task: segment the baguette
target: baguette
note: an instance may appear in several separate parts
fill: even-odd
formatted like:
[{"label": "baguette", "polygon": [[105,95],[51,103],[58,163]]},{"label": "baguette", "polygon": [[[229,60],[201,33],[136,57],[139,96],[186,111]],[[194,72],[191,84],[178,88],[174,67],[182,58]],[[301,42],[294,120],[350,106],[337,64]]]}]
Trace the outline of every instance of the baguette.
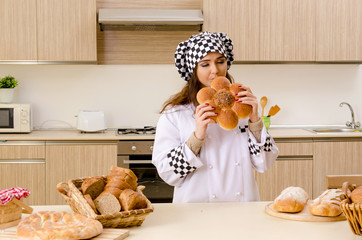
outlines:
[{"label": "baguette", "polygon": [[305,191],[305,190],[299,187],[295,187],[291,186],[283,190],[279,196],[274,200],[274,202],[273,206],[276,211],[281,212],[285,212],[294,213],[302,211],[306,205],[309,199],[308,195]]},{"label": "baguette", "polygon": [[310,206],[309,205],[309,210],[312,215],[321,216],[325,216],[334,217],[339,215],[343,212],[342,211],[340,207],[341,200],[341,196],[343,196],[343,193],[341,189],[326,189],[320,196],[313,200]]}]

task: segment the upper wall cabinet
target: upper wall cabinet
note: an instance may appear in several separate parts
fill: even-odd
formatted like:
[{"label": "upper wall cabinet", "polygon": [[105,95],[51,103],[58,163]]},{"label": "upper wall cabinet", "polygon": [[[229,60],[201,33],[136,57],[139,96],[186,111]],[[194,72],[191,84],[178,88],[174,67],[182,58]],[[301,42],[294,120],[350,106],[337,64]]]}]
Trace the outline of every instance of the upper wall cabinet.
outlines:
[{"label": "upper wall cabinet", "polygon": [[362,1],[358,0],[272,0],[204,0],[203,4],[205,21],[204,30],[225,32],[230,36],[234,43],[235,60],[242,62],[362,62]]},{"label": "upper wall cabinet", "polygon": [[77,61],[86,62],[90,61],[96,62],[97,58],[96,51],[97,51],[96,42],[96,30],[97,26],[96,21],[96,0],[37,0],[38,30],[38,61]]},{"label": "upper wall cabinet", "polygon": [[217,0],[205,0],[203,3],[203,12],[205,20],[203,29],[212,32],[225,32],[233,40],[235,60],[240,61],[259,61],[259,1],[251,0],[229,0],[225,1]]},{"label": "upper wall cabinet", "polygon": [[350,0],[346,1],[338,0],[317,0],[317,22],[316,26],[317,32],[317,46],[316,60],[319,61],[358,62],[362,61],[362,0]]},{"label": "upper wall cabinet", "polygon": [[36,0],[0,0],[0,27],[1,31],[0,36],[0,61],[3,60],[11,61],[16,60],[29,61],[29,60],[33,61],[37,59],[36,15]]},{"label": "upper wall cabinet", "polygon": [[1,30],[0,39],[0,61],[29,61],[62,62],[97,62],[96,33],[96,0],[0,0],[0,26]]},{"label": "upper wall cabinet", "polygon": [[260,0],[260,61],[315,61],[315,0]]}]

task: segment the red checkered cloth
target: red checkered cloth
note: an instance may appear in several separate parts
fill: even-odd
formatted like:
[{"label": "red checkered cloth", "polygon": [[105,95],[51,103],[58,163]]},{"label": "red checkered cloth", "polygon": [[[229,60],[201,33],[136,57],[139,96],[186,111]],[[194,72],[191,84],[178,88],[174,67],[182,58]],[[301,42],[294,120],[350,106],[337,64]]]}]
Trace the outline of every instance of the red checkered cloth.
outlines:
[{"label": "red checkered cloth", "polygon": [[3,205],[4,205],[11,201],[14,197],[19,200],[23,197],[27,198],[30,194],[30,192],[26,189],[25,189],[18,187],[12,187],[14,188],[0,190],[0,204]]}]

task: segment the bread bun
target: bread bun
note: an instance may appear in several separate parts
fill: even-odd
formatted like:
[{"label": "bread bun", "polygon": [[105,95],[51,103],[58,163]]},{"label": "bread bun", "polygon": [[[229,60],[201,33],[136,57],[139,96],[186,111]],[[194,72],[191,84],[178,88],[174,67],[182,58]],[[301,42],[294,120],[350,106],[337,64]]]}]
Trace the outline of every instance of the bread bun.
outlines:
[{"label": "bread bun", "polygon": [[307,192],[306,194],[305,190],[299,187],[295,187],[291,186],[292,187],[288,187],[282,191],[280,195],[274,200],[274,202],[273,206],[276,211],[283,212],[288,212],[293,213],[302,211],[307,203],[309,198]]},{"label": "bread bun", "polygon": [[358,187],[352,191],[351,195],[351,199],[353,203],[362,203],[362,186],[360,186]]},{"label": "bread bun", "polygon": [[201,89],[200,89],[197,94],[196,97],[197,101],[201,104],[206,103],[204,102],[210,101],[210,100],[216,92],[216,90],[212,88],[205,87]]},{"label": "bread bun", "polygon": [[199,104],[208,103],[212,106],[215,107],[214,112],[219,113],[214,117],[209,117],[216,121],[223,129],[227,130],[231,130],[235,128],[238,124],[239,118],[246,118],[250,115],[252,111],[252,107],[249,105],[236,102],[235,94],[243,90],[240,88],[241,84],[237,83],[231,84],[229,80],[225,77],[218,76],[211,83],[210,87],[205,87],[199,90],[196,97]]},{"label": "bread bun", "polygon": [[226,89],[229,90],[231,85],[230,81],[225,77],[220,76],[215,78],[214,78],[212,82],[211,83],[210,87],[216,90],[217,91],[222,89]]},{"label": "bread bun", "polygon": [[227,109],[225,110],[221,110],[221,111],[217,119],[219,126],[226,130],[231,130],[235,128],[238,124],[238,117],[233,110]]},{"label": "bread bun", "polygon": [[327,190],[323,192],[320,196],[313,200],[309,207],[309,210],[312,215],[321,216],[325,216],[334,217],[339,215],[343,212],[342,211],[340,207],[341,199],[341,195],[342,197],[343,193],[341,189],[327,189]]}]

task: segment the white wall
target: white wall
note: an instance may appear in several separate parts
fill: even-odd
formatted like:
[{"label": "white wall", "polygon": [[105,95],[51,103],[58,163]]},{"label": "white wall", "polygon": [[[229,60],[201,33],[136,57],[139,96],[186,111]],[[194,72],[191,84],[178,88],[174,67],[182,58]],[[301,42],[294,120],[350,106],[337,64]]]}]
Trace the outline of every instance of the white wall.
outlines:
[{"label": "white wall", "polygon": [[[10,65],[0,64],[0,77],[10,74],[18,78],[19,84],[16,90],[14,102],[25,103],[31,103],[33,107],[33,121],[35,127],[50,128],[66,128],[77,125],[75,116],[80,109],[101,109],[106,113],[108,128],[124,127],[137,127],[156,124],[159,116],[158,112],[167,98],[181,89],[184,84],[173,65],[26,65],[18,64]],[[354,64],[257,64],[253,65],[235,64],[229,69],[236,81],[250,86],[259,99],[264,95],[269,99],[267,110],[273,105],[278,104],[282,110],[272,118],[272,125],[343,125],[347,120],[351,120],[350,112],[346,106],[339,108],[339,102],[348,101],[354,108],[356,120],[362,121],[362,65]]]}]

